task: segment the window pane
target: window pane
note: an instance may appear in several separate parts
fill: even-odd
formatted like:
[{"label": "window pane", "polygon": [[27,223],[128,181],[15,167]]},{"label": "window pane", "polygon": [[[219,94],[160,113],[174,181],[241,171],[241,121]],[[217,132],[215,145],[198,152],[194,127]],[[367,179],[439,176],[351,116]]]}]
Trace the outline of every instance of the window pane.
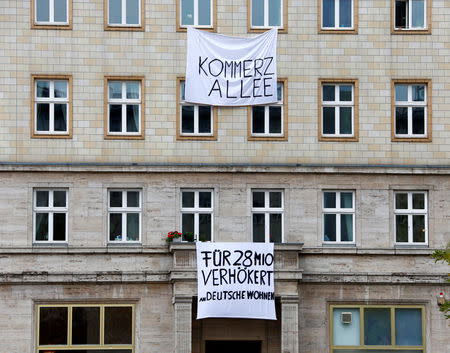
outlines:
[{"label": "window pane", "polygon": [[126,106],[127,110],[127,132],[138,132],[139,130],[139,111],[140,106],[138,105],[128,105]]},{"label": "window pane", "polygon": [[194,106],[182,106],[182,133],[194,133]]},{"label": "window pane", "polygon": [[183,102],[185,99],[185,83],[184,81],[180,81],[180,98]]},{"label": "window pane", "polygon": [[72,344],[100,344],[100,307],[73,307],[72,312]]},{"label": "window pane", "polygon": [[46,98],[50,97],[50,82],[48,81],[37,81],[36,86],[36,97],[42,98]]},{"label": "window pane", "polygon": [[323,134],[335,134],[335,108],[333,107],[323,107],[323,125],[322,130],[323,128]]},{"label": "window pane", "polygon": [[198,24],[207,26],[211,25],[211,1],[213,0],[198,0]]},{"label": "window pane", "polygon": [[[335,345],[350,346],[354,345],[355,346],[360,345],[360,313],[359,309],[353,308],[333,308],[333,344]],[[341,314],[344,312],[350,312],[352,315],[352,319],[351,323],[341,323]]]},{"label": "window pane", "polygon": [[55,104],[54,107],[54,130],[57,131],[67,131],[67,104]]},{"label": "window pane", "polygon": [[201,239],[205,241],[210,241],[211,239],[211,224],[212,226],[211,219],[211,214],[199,214],[199,239]]},{"label": "window pane", "polygon": [[323,101],[335,101],[335,86],[329,85],[324,85],[323,88]]},{"label": "window pane", "polygon": [[277,243],[281,243],[282,241],[282,215],[280,214],[270,214],[270,242]]},{"label": "window pane", "polygon": [[109,23],[112,24],[121,24],[122,20],[122,13],[121,0],[109,0]]},{"label": "window pane", "polygon": [[406,28],[407,5],[407,1],[396,1],[395,4],[395,27],[398,28]]},{"label": "window pane", "polygon": [[122,207],[122,191],[111,191],[110,194],[110,207]]},{"label": "window pane", "polygon": [[181,11],[182,15],[181,22],[182,20],[182,25],[194,25],[194,0],[182,0],[181,3]]},{"label": "window pane", "polygon": [[182,193],[182,207],[185,208],[193,208],[194,206],[194,194],[196,193],[192,192],[185,191],[183,192]]},{"label": "window pane", "polygon": [[54,84],[54,97],[57,98],[67,98],[68,95],[67,92],[68,85],[66,81],[55,81]]},{"label": "window pane", "polygon": [[281,133],[281,126],[282,122],[281,115],[282,110],[280,106],[270,106],[269,109],[269,133]]},{"label": "window pane", "polygon": [[323,28],[324,27],[335,27],[335,0],[323,0],[322,13]]},{"label": "window pane", "polygon": [[351,214],[341,214],[341,241],[353,241],[353,215]]},{"label": "window pane", "polygon": [[252,133],[264,133],[265,127],[265,123],[264,125],[265,119],[265,113],[264,115],[265,107],[263,106],[253,106],[252,109]]},{"label": "window pane", "polygon": [[48,213],[36,213],[36,222],[35,226],[36,232],[36,241],[48,241],[48,215],[49,217]]},{"label": "window pane", "polygon": [[408,207],[408,194],[406,193],[396,193],[395,196],[395,208],[398,209],[407,209]]},{"label": "window pane", "polygon": [[139,24],[139,1],[141,0],[126,0],[126,24]]},{"label": "window pane", "polygon": [[352,86],[350,85],[342,85],[340,86],[339,87],[339,95],[340,101],[352,101]]},{"label": "window pane", "polygon": [[66,214],[64,213],[54,213],[53,216],[53,240],[56,241],[65,241],[66,239]]},{"label": "window pane", "polygon": [[264,26],[264,0],[252,0],[251,10],[252,18],[252,26]]},{"label": "window pane", "polygon": [[424,27],[425,9],[425,4],[424,0],[412,0],[412,27],[414,28],[418,27],[422,28]]},{"label": "window pane", "polygon": [[341,192],[340,195],[340,200],[341,204],[340,207],[343,208],[353,208],[353,193],[349,192]]},{"label": "window pane", "polygon": [[67,0],[54,0],[54,18],[55,22],[67,22]]},{"label": "window pane", "polygon": [[199,133],[211,133],[211,107],[209,106],[199,106],[199,130],[198,128]]},{"label": "window pane", "polygon": [[111,213],[110,216],[110,241],[121,241],[122,239],[122,214],[120,213]]},{"label": "window pane", "polygon": [[48,207],[49,205],[49,191],[36,191],[36,206],[39,207]]},{"label": "window pane", "polygon": [[105,307],[104,331],[104,341],[105,345],[112,344],[132,344],[132,307]]},{"label": "window pane", "polygon": [[412,124],[413,134],[424,134],[425,132],[425,125],[424,110],[423,106],[418,108],[412,108]]},{"label": "window pane", "polygon": [[[324,192],[324,208],[336,208],[336,193],[334,192]],[[342,203],[342,200],[341,201]]]},{"label": "window pane", "polygon": [[281,26],[281,0],[269,0],[269,26]]},{"label": "window pane", "polygon": [[54,191],[53,196],[54,197],[53,202],[53,206],[56,207],[66,207],[66,191]]},{"label": "window pane", "polygon": [[189,232],[194,233],[194,214],[190,214],[184,213],[182,215],[182,232],[184,233]]},{"label": "window pane", "polygon": [[342,28],[349,28],[353,25],[351,23],[352,21],[352,10],[351,6],[352,0],[340,0],[339,19],[339,27]]},{"label": "window pane", "polygon": [[352,107],[340,107],[340,120],[339,118],[340,124],[339,133],[342,134],[352,134]]},{"label": "window pane", "polygon": [[140,231],[139,222],[139,213],[127,213],[127,240],[130,241],[139,241],[139,235]]},{"label": "window pane", "polygon": [[422,313],[421,309],[407,308],[395,308],[395,339],[397,345],[408,346],[421,346],[423,341],[422,336]]},{"label": "window pane", "polygon": [[391,330],[390,313],[390,309],[380,308],[372,308],[368,309],[364,309],[364,345],[391,345]]},{"label": "window pane", "polygon": [[128,191],[127,194],[127,207],[138,207],[140,206],[139,193],[140,195],[139,191]]},{"label": "window pane", "polygon": [[283,84],[281,83],[277,83],[277,101],[282,102],[283,98]]},{"label": "window pane", "polygon": [[139,88],[140,90],[140,84],[137,82],[127,82],[126,85],[126,98],[129,99],[139,99],[140,97]]},{"label": "window pane", "polygon": [[408,216],[406,215],[396,215],[396,242],[408,242]]},{"label": "window pane", "polygon": [[253,242],[265,242],[265,215],[263,214],[253,214],[252,220],[253,230]]},{"label": "window pane", "polygon": [[403,107],[396,107],[396,134],[407,134],[408,132],[408,118],[407,109],[409,108]]},{"label": "window pane", "polygon": [[49,131],[49,114],[50,104],[46,104],[38,103],[37,106],[36,119],[37,117],[37,131]]},{"label": "window pane", "polygon": [[265,205],[265,193],[263,192],[253,192],[252,194],[253,200],[253,204],[252,202],[253,207],[264,207]]},{"label": "window pane", "polygon": [[420,242],[424,243],[425,241],[425,216],[423,215],[413,215],[413,242]]},{"label": "window pane", "polygon": [[122,129],[122,106],[120,105],[111,105],[109,106],[110,112],[110,127],[109,125],[110,132],[120,132]]},{"label": "window pane", "polygon": [[395,100],[398,101],[408,101],[408,86],[406,85],[395,85]]},{"label": "window pane", "polygon": [[423,85],[413,85],[412,88],[412,97],[413,101],[424,101],[425,95],[425,86]]},{"label": "window pane", "polygon": [[67,340],[68,335],[67,331],[68,323],[68,311],[67,307],[40,307],[39,314],[39,345],[65,345],[68,343]]},{"label": "window pane", "polygon": [[109,82],[108,87],[109,85],[109,98],[112,99],[121,99],[122,97],[122,83],[120,82]]},{"label": "window pane", "polygon": [[36,20],[40,22],[49,22],[49,0],[36,0]]},{"label": "window pane", "polygon": [[334,214],[324,214],[324,241],[336,241],[336,215]]},{"label": "window pane", "polygon": [[413,209],[425,209],[425,194],[421,193],[413,193],[412,195]]},{"label": "window pane", "polygon": [[269,192],[269,207],[274,208],[281,208],[282,206],[282,193],[280,192]]},{"label": "window pane", "polygon": [[207,191],[209,192],[199,192],[199,207],[204,208],[210,208],[211,206],[211,192]]}]

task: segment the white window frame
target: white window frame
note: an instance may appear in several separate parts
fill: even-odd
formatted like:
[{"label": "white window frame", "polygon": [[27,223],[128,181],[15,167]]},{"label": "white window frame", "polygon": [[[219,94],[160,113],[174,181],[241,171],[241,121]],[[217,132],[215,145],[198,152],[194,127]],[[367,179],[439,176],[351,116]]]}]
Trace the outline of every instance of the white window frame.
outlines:
[{"label": "white window frame", "polygon": [[142,22],[141,15],[142,11],[141,9],[143,0],[138,0],[138,23],[136,24],[130,24],[126,23],[126,0],[121,0],[121,23],[110,23],[110,0],[107,0],[107,25],[110,27],[140,27],[142,26]]},{"label": "white window frame", "polygon": [[[323,190],[322,195],[322,239],[323,243],[328,244],[355,244],[355,217],[356,219],[355,210],[355,191],[351,190]],[[352,237],[353,241],[341,241],[341,214],[352,214],[352,230],[353,232]],[[332,214],[336,215],[336,241],[329,240],[325,240],[325,214]],[[352,193],[352,208],[341,208],[341,193]],[[325,208],[325,193],[335,193],[336,197],[336,208]]]},{"label": "white window frame", "polygon": [[[142,189],[120,189],[114,188],[112,189],[108,189],[107,204],[107,239],[108,243],[140,243],[142,240]],[[139,217],[139,235],[138,240],[127,240],[127,213],[138,213]],[[120,240],[110,240],[110,214],[118,214],[119,212],[122,216],[122,232]],[[129,207],[125,205],[125,200],[128,201],[126,194],[128,192],[139,192],[139,207]],[[122,192],[122,207],[110,207],[110,198],[111,192]]]},{"label": "white window frame", "polygon": [[321,24],[322,30],[354,30],[355,25],[354,24],[354,1],[356,0],[351,0],[351,26],[349,27],[341,27],[339,26],[340,18],[340,0],[335,0],[335,14],[334,12],[335,26],[333,27],[326,27],[323,25],[324,21],[323,16],[324,8],[324,4],[323,0],[319,0],[321,1],[322,9],[320,16],[321,16]]},{"label": "white window frame", "polygon": [[[68,189],[62,188],[35,188],[33,194],[33,243],[67,243],[68,235]],[[48,213],[48,240],[36,240],[36,213]],[[65,213],[65,240],[54,240],[53,237],[54,233],[53,224],[53,213]],[[65,191],[66,207],[57,207],[53,206],[54,202],[54,191]],[[37,192],[42,191],[49,192],[48,207],[37,206]]]},{"label": "white window frame", "polygon": [[[179,132],[180,136],[185,137],[183,136],[190,137],[197,136],[206,137],[210,137],[214,136],[214,106],[203,105],[210,108],[210,133],[199,133],[199,109],[200,105],[186,102],[183,98],[183,91],[185,88],[185,80],[180,80],[179,85],[179,103],[180,107],[179,112],[179,122],[180,120],[179,128]],[[187,133],[182,131],[183,123],[183,106],[194,106],[194,133]]]},{"label": "white window frame", "polygon": [[[415,191],[399,190],[394,192],[394,239],[395,245],[428,245],[428,192],[421,190]],[[424,215],[425,233],[425,242],[414,242],[413,237],[413,215]],[[396,223],[397,215],[404,215],[408,216],[408,242],[397,242],[397,230]],[[396,209],[396,194],[408,194],[408,209]],[[424,209],[413,209],[412,206],[413,205],[412,198],[413,194],[424,194]]]},{"label": "white window frame", "polygon": [[210,2],[210,25],[199,25],[198,22],[198,12],[199,7],[198,0],[191,0],[195,3],[193,4],[194,10],[194,23],[193,25],[183,24],[182,21],[183,21],[182,14],[182,4],[184,0],[179,0],[180,28],[194,27],[199,28],[213,28],[214,26],[214,1],[218,1],[216,0],[209,0]]},{"label": "white window frame", "polygon": [[[427,83],[410,83],[394,82],[394,136],[397,138],[426,138],[428,135],[428,87]],[[424,134],[413,134],[412,114],[412,110],[417,107],[424,107]],[[408,114],[408,134],[398,134],[396,126],[397,126],[397,121],[396,108],[399,107],[406,107]],[[395,86],[408,86],[408,101],[397,101]],[[412,96],[412,86],[424,86],[424,101],[413,101]]]},{"label": "white window frame", "polygon": [[[199,240],[199,215],[202,214],[211,214],[211,237],[210,242],[214,241],[214,190],[206,188],[207,189],[181,189],[180,198],[180,220],[181,232],[184,233],[184,230],[182,229],[183,219],[183,214],[194,214],[194,235],[196,240]],[[199,206],[199,192],[209,192],[211,195],[211,208],[203,207]],[[194,192],[194,207],[183,207],[183,192]]]},{"label": "white window frame", "polygon": [[[129,80],[111,79],[107,79],[107,135],[114,136],[142,136],[142,84],[141,80]],[[127,122],[127,111],[126,109],[127,105],[139,105],[139,127],[137,132],[126,132]],[[114,132],[110,131],[110,105],[121,105],[121,125],[121,131]],[[126,98],[126,83],[139,83],[139,99],[130,99]],[[122,99],[110,98],[109,83],[120,82],[122,85]]]},{"label": "white window frame", "polygon": [[[254,214],[264,214],[265,218],[265,241],[266,243],[270,242],[270,214],[281,214],[281,243],[284,243],[284,220],[285,206],[284,208],[285,201],[284,190],[280,189],[251,189],[251,218],[252,238],[252,242],[254,242],[253,217]],[[281,208],[274,207],[270,207],[270,192],[281,192]],[[264,192],[264,207],[253,207],[253,192]]]},{"label": "white window frame", "polygon": [[[281,98],[276,100],[278,102],[264,106],[264,133],[255,133],[253,129],[253,107],[251,107],[251,137],[283,137],[285,132],[284,131],[284,118],[285,120],[284,113],[284,82],[279,81],[277,84],[277,92],[278,90],[278,85],[281,85]],[[269,133],[270,121],[270,107],[275,107],[273,106],[281,107],[281,133]]]},{"label": "white window frame", "polygon": [[[427,15],[428,7],[428,3],[426,3],[430,0],[424,0],[424,26],[422,27],[412,27],[411,22],[412,22],[413,8],[414,7],[410,6],[412,0],[394,0],[394,29],[399,31],[406,30],[412,30],[410,31],[419,30],[428,30]],[[404,27],[396,27],[395,23],[396,17],[396,3],[399,2],[405,2],[406,4],[407,11],[406,22],[406,26]]]},{"label": "white window frame", "polygon": [[263,0],[264,2],[264,25],[262,26],[253,25],[253,1],[249,0],[250,2],[250,12],[251,10],[250,27],[253,29],[257,29],[276,28],[283,29],[284,27],[284,1],[288,1],[286,0],[280,0],[280,25],[278,26],[270,26],[269,23],[269,0]]},{"label": "white window frame", "polygon": [[[55,135],[67,135],[69,132],[70,118],[70,84],[69,80],[63,79],[55,79],[35,78],[34,81],[34,134],[39,135],[46,135],[50,134]],[[67,118],[65,131],[55,131],[54,126],[55,122],[54,113],[54,104],[66,104],[66,118]],[[38,104],[49,104],[49,130],[37,130],[37,120],[38,110],[37,108]],[[54,82],[65,82],[67,86],[67,97],[63,98],[54,98]],[[38,97],[38,87],[37,89],[38,82],[49,82],[49,97]]]},{"label": "white window frame", "polygon": [[54,17],[54,1],[56,0],[49,0],[49,21],[38,21],[37,18],[37,12],[38,0],[34,0],[34,24],[37,25],[69,25],[69,4],[70,6],[69,0],[66,0],[66,21],[62,22],[55,22]]}]

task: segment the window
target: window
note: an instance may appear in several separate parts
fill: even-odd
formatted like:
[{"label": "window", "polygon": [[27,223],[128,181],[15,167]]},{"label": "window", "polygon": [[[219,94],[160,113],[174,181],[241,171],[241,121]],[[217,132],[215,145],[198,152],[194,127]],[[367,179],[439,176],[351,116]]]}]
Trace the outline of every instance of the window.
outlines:
[{"label": "window", "polygon": [[202,28],[214,30],[216,23],[216,14],[216,0],[178,0],[177,15],[178,21],[178,31],[186,31],[187,26],[193,26],[198,28]]},{"label": "window", "polygon": [[143,24],[145,16],[144,5],[145,1],[141,0],[105,0],[105,30],[131,30],[144,31],[144,24]]},{"label": "window", "polygon": [[352,191],[323,191],[323,242],[344,243],[354,243],[355,207],[355,193]]},{"label": "window", "polygon": [[183,139],[210,140],[216,140],[217,132],[217,108],[207,105],[199,105],[185,102],[185,83],[184,78],[178,78],[178,88],[177,95],[178,101],[177,110],[177,138],[181,140]]},{"label": "window", "polygon": [[330,329],[331,333],[330,338],[331,353],[343,353],[350,352],[354,353],[363,352],[381,352],[390,353],[425,353],[425,347],[424,341],[425,333],[424,316],[425,311],[424,306],[418,305],[330,305],[330,312],[331,322]]},{"label": "window", "polygon": [[72,80],[71,76],[44,76],[33,75],[31,81],[32,86],[31,129],[31,136],[37,138],[71,138],[72,134],[72,123],[71,119],[72,111],[71,97],[72,85]]},{"label": "window", "polygon": [[428,240],[428,226],[427,197],[427,193],[423,191],[399,191],[394,193],[394,210],[395,218],[394,222],[395,228],[395,240],[396,244],[427,244]]},{"label": "window", "polygon": [[416,33],[430,33],[430,27],[431,23],[430,20],[431,0],[392,0],[393,9],[391,10],[393,15],[393,33],[401,33],[405,31],[410,31]]},{"label": "window", "polygon": [[393,141],[406,141],[431,142],[431,81],[415,80],[393,80],[392,85],[393,103],[392,107],[393,125]]},{"label": "window", "polygon": [[319,141],[358,141],[358,81],[353,79],[347,80],[319,80],[319,109],[320,113],[319,128]]},{"label": "window", "polygon": [[181,190],[181,220],[183,239],[184,241],[184,234],[188,232],[194,234],[198,240],[205,241],[213,241],[213,190]]},{"label": "window", "polygon": [[64,353],[70,352],[97,353],[103,352],[118,353],[132,353],[134,349],[134,305],[130,304],[83,304],[78,304],[37,305],[37,353],[59,352]]},{"label": "window", "polygon": [[284,195],[282,190],[252,190],[252,226],[253,242],[268,242],[279,243],[283,242],[284,214]]},{"label": "window", "polygon": [[67,241],[67,215],[68,211],[67,190],[61,189],[36,189],[34,192],[33,217],[34,231],[34,241],[39,242],[54,243]]},{"label": "window", "polygon": [[268,139],[287,140],[287,109],[286,98],[287,80],[283,80],[277,83],[277,101],[275,104],[250,106],[248,108],[248,112],[249,140],[255,140]]},{"label": "window", "polygon": [[142,209],[141,190],[108,190],[108,225],[109,241],[117,243],[134,242],[141,242],[141,219]]},{"label": "window", "polygon": [[319,0],[319,33],[333,32],[336,33],[356,33],[357,28],[357,0]]},{"label": "window", "polygon": [[49,28],[68,29],[72,29],[72,20],[71,16],[72,0],[32,0],[32,14],[33,18],[31,27],[36,29],[41,28]]},{"label": "window", "polygon": [[270,28],[278,28],[280,33],[287,33],[287,27],[286,15],[287,11],[287,0],[248,0],[249,16],[248,15],[249,26],[248,30],[251,32],[264,30]]},{"label": "window", "polygon": [[105,138],[140,139],[144,139],[144,121],[143,116],[145,111],[144,106],[144,78],[128,77],[107,77],[105,80],[105,98],[106,102],[105,106],[106,124]]}]

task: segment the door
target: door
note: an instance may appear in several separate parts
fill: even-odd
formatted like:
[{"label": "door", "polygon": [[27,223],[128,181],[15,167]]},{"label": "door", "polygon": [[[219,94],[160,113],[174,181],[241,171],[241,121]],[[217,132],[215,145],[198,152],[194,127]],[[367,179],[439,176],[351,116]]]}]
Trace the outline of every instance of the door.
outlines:
[{"label": "door", "polygon": [[220,341],[206,340],[205,343],[205,353],[261,353],[261,341]]}]

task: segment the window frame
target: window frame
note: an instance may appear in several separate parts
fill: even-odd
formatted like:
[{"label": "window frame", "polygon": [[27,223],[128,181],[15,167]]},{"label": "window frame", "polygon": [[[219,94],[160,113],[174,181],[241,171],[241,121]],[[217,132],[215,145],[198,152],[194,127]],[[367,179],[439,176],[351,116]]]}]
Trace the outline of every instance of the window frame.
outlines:
[{"label": "window frame", "polygon": [[[368,305],[360,304],[362,305],[354,304],[336,304],[332,303],[328,305],[329,324],[329,341],[330,353],[333,353],[336,349],[361,351],[362,352],[367,352],[367,349],[372,349],[378,351],[389,351],[397,349],[404,350],[412,349],[422,353],[426,353],[426,328],[425,324],[426,316],[425,305],[421,304],[414,305],[394,304],[380,304]],[[421,309],[422,327],[422,346],[406,346],[392,344],[395,340],[395,309]],[[336,309],[359,309],[360,316],[360,346],[355,346],[351,345],[347,346],[343,345],[333,345],[333,328],[334,324],[333,317],[333,310]],[[364,345],[364,309],[390,309],[391,337],[391,345]]]},{"label": "window frame", "polygon": [[[391,140],[394,142],[432,142],[432,107],[431,100],[432,86],[431,79],[391,79]],[[414,107],[425,107],[424,120],[425,118],[424,126],[425,134],[416,137],[411,133],[400,135],[396,134],[396,108],[395,85],[408,85],[408,101],[397,106],[408,107],[408,132],[412,127],[412,116],[410,119],[410,111]],[[415,104],[411,101],[409,101],[409,97],[410,87],[417,85],[425,85],[425,104]]]},{"label": "window frame", "polygon": [[[192,27],[212,32],[216,32],[217,28],[217,0],[209,0],[212,2],[211,7],[211,26],[199,25],[184,25],[181,23],[182,19],[182,8],[181,10],[183,0],[176,0],[176,32],[187,32],[187,27]],[[198,0],[193,0],[194,2],[194,16],[198,11],[198,6],[195,5],[198,4]],[[195,19],[194,22],[195,24]]]},{"label": "window frame", "polygon": [[[43,22],[37,21],[37,4],[38,0],[31,0],[31,12],[30,10],[31,18],[31,29],[54,29],[67,30],[71,30],[73,26],[72,15],[72,0],[66,0],[66,10],[67,22],[51,22],[49,18],[49,22]],[[52,4],[54,0],[49,0],[49,17],[50,17],[53,12],[52,8]]]},{"label": "window frame", "polygon": [[[318,86],[318,141],[349,142],[357,142],[359,139],[359,90],[358,79],[327,79],[319,79]],[[335,86],[335,99],[337,96],[336,91],[338,86],[345,85],[352,85],[352,89],[353,105],[350,105],[352,108],[353,134],[349,135],[345,134],[330,134],[324,135],[322,131],[323,129],[323,106],[324,108],[323,99],[323,86],[328,84]],[[325,106],[334,107],[349,106],[349,105],[345,100],[341,105],[340,102],[335,100],[334,102],[325,104]],[[335,121],[335,128],[339,128]],[[337,117],[335,120],[338,121]]]},{"label": "window frame", "polygon": [[[211,214],[211,239],[207,241],[213,242],[214,240],[214,189],[210,188],[181,188],[180,191],[180,228],[182,233],[184,233],[183,226],[183,214],[194,214],[194,235],[196,240],[199,241],[200,234],[199,233],[199,228],[200,224],[199,219],[199,214]],[[209,208],[199,206],[199,192],[210,192],[211,196],[211,207]],[[183,207],[183,192],[194,192],[194,207]]]},{"label": "window frame", "polygon": [[[395,190],[393,196],[393,224],[394,242],[395,246],[401,246],[405,245],[410,246],[428,246],[429,238],[429,210],[428,199],[429,201],[428,191],[424,190]],[[424,215],[425,233],[425,242],[414,242],[413,235],[413,222],[412,217],[415,215]],[[398,242],[397,239],[397,227],[396,229],[397,221],[397,215],[406,215],[408,218],[408,242]],[[424,209],[412,209],[412,194],[424,194]],[[396,209],[396,194],[407,194],[408,201],[408,209]]]},{"label": "window frame", "polygon": [[[31,120],[30,129],[31,127],[30,136],[32,138],[45,138],[68,139],[72,138],[73,125],[72,120],[73,105],[72,92],[72,75],[47,75],[33,74],[31,77],[31,100],[30,98],[31,106]],[[67,104],[67,131],[61,132],[50,131],[39,132],[36,130],[37,124],[36,116],[37,112],[36,105],[38,103],[47,103],[51,106],[55,104],[60,104],[62,103]],[[37,81],[49,81],[54,84],[55,81],[67,81],[68,94],[67,99],[55,99],[50,97],[48,98],[36,98],[36,87]],[[49,114],[49,126],[51,126],[51,113],[52,109],[50,107]],[[54,114],[53,116],[53,125],[54,123]]]},{"label": "window frame", "polygon": [[[33,233],[33,244],[66,244],[68,241],[68,228],[69,197],[69,192],[68,188],[58,188],[38,187],[33,189]],[[36,219],[37,213],[44,213],[48,214],[48,240],[37,240],[36,237]],[[54,240],[53,217],[55,213],[65,213],[65,240]],[[64,191],[65,193],[66,207],[55,207],[53,204],[55,191]],[[37,191],[44,191],[48,192],[49,197],[48,201],[50,205],[46,207],[42,206],[37,206]]]},{"label": "window frame", "polygon": [[[338,27],[323,27],[323,0],[318,0],[318,34],[358,34],[358,24],[359,20],[358,7],[358,0],[352,0],[352,27],[346,27],[342,28]],[[339,13],[339,7],[335,5],[335,23],[338,23]],[[334,1],[340,1],[336,0]]]},{"label": "window frame", "polygon": [[[138,244],[142,243],[143,231],[143,193],[142,189],[138,188],[108,188],[107,191],[107,244]],[[138,240],[127,240],[127,213],[137,213],[139,216],[139,235]],[[110,231],[111,225],[110,218],[110,214],[121,214],[122,218],[121,222],[122,224],[122,236],[120,240],[110,240]],[[124,195],[128,192],[139,192],[139,207],[133,207],[123,206],[123,204],[125,199]],[[111,192],[122,192],[122,207],[110,207],[110,198]]]},{"label": "window frame", "polygon": [[[396,2],[397,0],[391,0],[391,34],[397,35],[400,34],[431,34],[431,27],[432,23],[431,18],[432,3],[431,5],[432,0],[425,0],[424,9],[425,12],[424,17],[424,22],[425,26],[418,28],[398,28],[395,26]],[[412,14],[412,10],[408,10],[408,18],[409,20]],[[409,2],[410,0],[406,0]]]},{"label": "window frame", "polygon": [[[270,214],[281,214],[281,243],[285,243],[285,209],[285,189],[264,189],[256,188],[251,190],[250,196],[251,210],[251,215],[250,219],[251,225],[251,242],[255,242],[254,240],[253,217],[254,214],[264,214],[265,218],[265,243],[270,243]],[[270,192],[281,192],[281,208],[270,207]],[[264,207],[253,207],[253,192],[264,192]]]},{"label": "window frame", "polygon": [[[182,111],[181,107],[184,105],[197,107],[202,104],[191,104],[181,100],[181,83],[185,81],[185,76],[181,76],[177,78],[177,85],[176,89],[177,101],[177,109],[176,111],[177,115],[176,126],[177,136],[177,140],[207,140],[212,141],[217,140],[217,132],[218,110],[217,106],[211,106],[211,133],[182,133],[181,129],[182,127]],[[195,130],[195,121],[199,122],[198,121],[198,112],[196,115],[194,112],[194,132]]]},{"label": "window frame", "polygon": [[[38,353],[42,350],[50,350],[56,353],[62,350],[79,350],[122,349],[127,349],[134,353],[135,351],[136,314],[135,308],[135,304],[129,303],[89,303],[82,302],[78,303],[63,303],[45,304],[36,303],[36,347],[35,352]],[[100,335],[99,340],[101,344],[93,345],[72,344],[70,341],[72,337],[72,315],[74,307],[99,307],[100,309],[99,321]],[[67,345],[39,345],[40,331],[40,308],[67,308]],[[132,343],[130,345],[118,344],[104,344],[105,318],[105,307],[132,307],[131,330]],[[113,353],[116,351],[110,351]]]},{"label": "window frame", "polygon": [[[267,132],[261,133],[253,133],[253,106],[248,106],[247,109],[247,137],[249,141],[276,141],[288,141],[288,101],[287,97],[288,85],[288,78],[277,78],[277,86],[282,83],[282,99],[276,103],[264,105],[265,109],[265,129]],[[270,106],[281,106],[282,110],[281,119],[282,117],[281,128],[282,132],[280,134],[276,134],[268,132],[269,120],[269,114],[268,114]]]},{"label": "window frame", "polygon": [[[137,140],[145,138],[145,76],[105,76],[104,81],[104,139],[133,139]],[[109,82],[115,82],[122,82],[122,86],[128,82],[139,82],[140,86],[140,103],[136,100],[124,98],[113,100],[114,105],[140,105],[140,115],[139,119],[140,127],[140,131],[134,133],[128,133],[123,131],[117,132],[109,132],[109,107],[110,103],[108,86]],[[122,128],[126,123],[126,119],[122,121]],[[124,115],[122,111],[122,118]],[[126,118],[126,110],[125,112],[125,116]],[[123,94],[123,87],[122,92]]]},{"label": "window frame", "polygon": [[[139,6],[138,12],[139,16],[139,24],[128,24],[124,23],[118,24],[109,24],[109,4],[110,0],[104,0],[104,31],[145,31],[145,0],[138,0]],[[126,8],[126,0],[121,0],[122,10]],[[126,15],[126,11],[124,12],[122,11],[122,20]]]},{"label": "window frame", "polygon": [[[345,244],[352,245],[356,243],[355,237],[356,233],[356,204],[355,206],[356,198],[356,194],[355,190],[322,190],[322,240],[323,244]],[[352,241],[341,241],[341,217],[337,217],[343,214],[349,214],[353,215],[352,220]],[[325,240],[325,214],[332,214],[336,215],[336,241],[329,240]],[[341,201],[340,197],[341,193],[352,193],[352,208],[347,208],[337,207],[338,203],[340,205]],[[336,208],[325,208],[325,203],[324,197],[326,192],[336,194]]]},{"label": "window frame", "polygon": [[288,0],[281,0],[281,7],[280,12],[281,26],[270,26],[265,24],[268,19],[268,12],[266,9],[268,6],[268,0],[264,0],[264,12],[265,22],[264,26],[253,26],[252,23],[252,0],[247,0],[247,29],[248,33],[255,33],[264,32],[268,30],[268,29],[277,28],[279,33],[288,33],[288,18],[287,14],[288,10]]}]

